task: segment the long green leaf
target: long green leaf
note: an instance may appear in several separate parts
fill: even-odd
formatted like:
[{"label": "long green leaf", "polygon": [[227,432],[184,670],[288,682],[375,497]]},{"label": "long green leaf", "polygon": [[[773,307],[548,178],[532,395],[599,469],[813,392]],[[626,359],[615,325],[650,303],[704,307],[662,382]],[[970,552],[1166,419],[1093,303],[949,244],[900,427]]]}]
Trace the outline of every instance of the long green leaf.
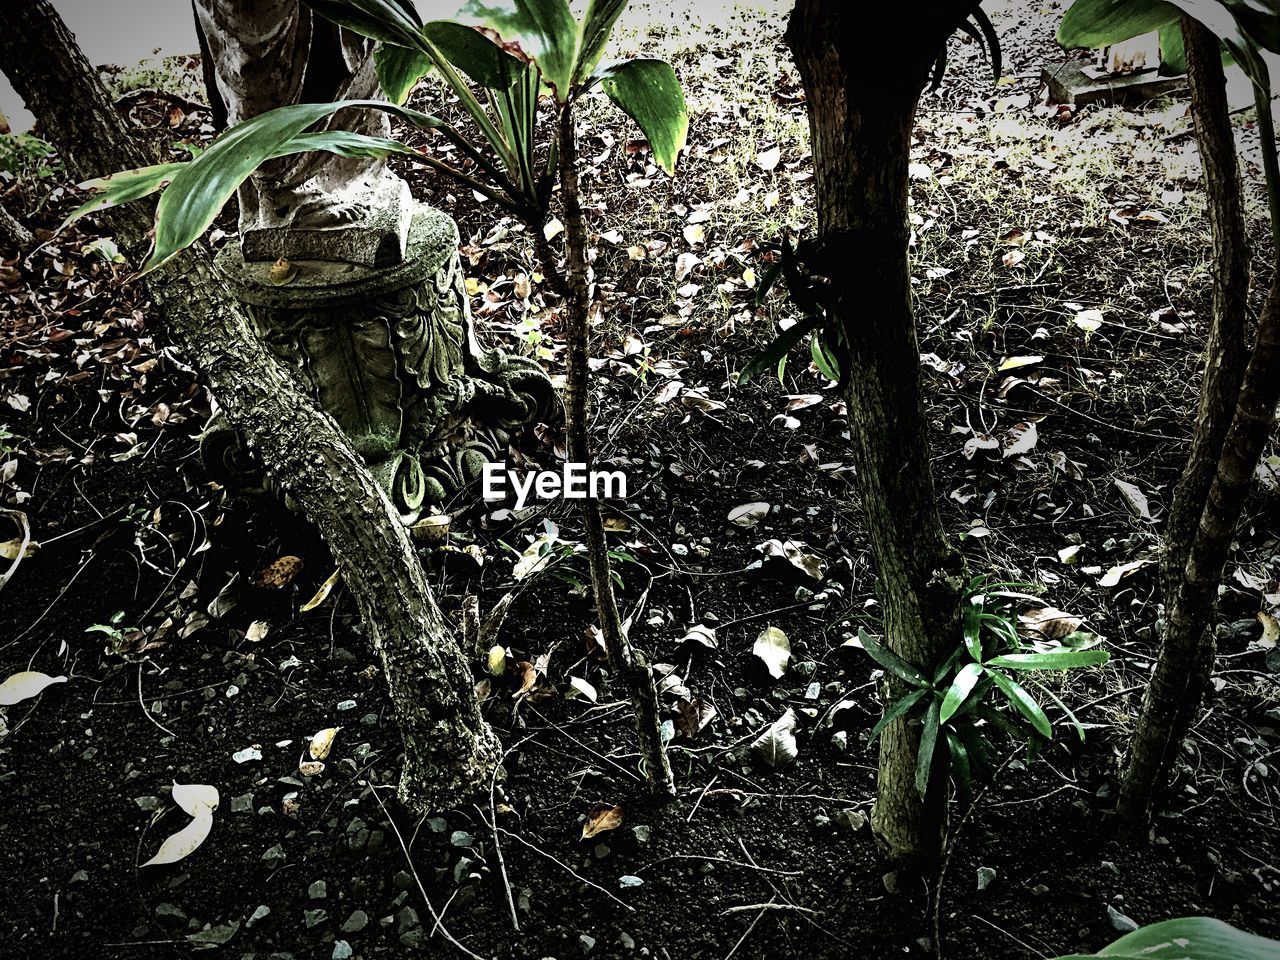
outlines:
[{"label": "long green leaf", "polygon": [[803,318],[782,332],[759,354],[750,361],[739,374],[738,384],[744,384],[772,368],[794,348],[804,336],[810,332],[822,322],[822,318],[816,315]]},{"label": "long green leaf", "polygon": [[981,640],[982,616],[985,600],[984,594],[976,594],[969,597],[963,608],[962,629],[965,646],[974,661],[981,663],[983,659],[983,652]]},{"label": "long green leaf", "polygon": [[860,628],[858,634],[862,646],[873,659],[891,673],[916,687],[928,687],[928,682],[920,672],[892,651],[882,645],[864,630]]},{"label": "long green leaf", "polygon": [[300,0],[327,19],[364,36],[403,47],[414,47],[421,21],[411,0]]},{"label": "long green leaf", "polygon": [[1151,32],[1180,19],[1179,11],[1165,0],[1077,0],[1065,13],[1058,27],[1057,42],[1065,49],[1106,47]]},{"label": "long green leaf", "polygon": [[686,142],[689,123],[686,101],[679,81],[671,65],[659,59],[639,58],[612,64],[596,71],[606,95],[621,109],[636,122],[650,144],[655,162],[670,174],[674,173],[678,157]]},{"label": "long green leaf", "polygon": [[940,711],[940,722],[946,724],[965,701],[985,671],[980,663],[968,663],[956,675],[943,700]]},{"label": "long green leaf", "polygon": [[575,82],[581,83],[591,76],[598,65],[617,20],[628,5],[629,0],[588,0],[581,24],[581,32],[575,76]]},{"label": "long green leaf", "polygon": [[1160,67],[1161,73],[1173,76],[1184,74],[1188,71],[1181,21],[1176,21],[1161,26],[1159,30],[1159,39],[1161,63]]},{"label": "long green leaf", "polygon": [[950,757],[952,774],[955,781],[961,802],[967,802],[972,796],[972,778],[969,755],[965,746],[954,731],[946,730],[946,737]]},{"label": "long green leaf", "polygon": [[504,90],[510,87],[521,74],[523,62],[478,29],[455,22],[445,20],[428,22],[423,28],[423,33],[449,61],[478,85],[492,90]]},{"label": "long green leaf", "polygon": [[888,724],[898,717],[910,711],[929,690],[925,689],[919,689],[910,692],[894,701],[888,708],[873,728],[868,741],[868,746],[874,742]]},{"label": "long green leaf", "polygon": [[1105,651],[1092,649],[1090,650],[1064,650],[1039,653],[1017,653],[999,656],[988,661],[988,665],[1018,670],[1062,670],[1100,665],[1108,661],[1110,655]]},{"label": "long green leaf", "polygon": [[1055,703],[1064,713],[1068,718],[1076,732],[1079,739],[1083,744],[1086,738],[1083,726],[1074,713],[1053,691],[1046,686],[1037,682],[1035,686]]},{"label": "long green leaf", "polygon": [[1280,942],[1246,932],[1210,917],[1184,917],[1149,925],[1124,935],[1096,954],[1061,957],[1056,960],[1094,960],[1098,957],[1111,957],[1120,960],[1276,960],[1280,955]]},{"label": "long green leaf", "polygon": [[573,81],[578,57],[579,29],[566,0],[468,0],[452,18],[460,23],[493,31],[503,46],[515,56],[533,61],[559,102],[565,103],[573,91]]},{"label": "long green leaf", "polygon": [[349,108],[368,108],[386,111],[422,127],[442,126],[443,122],[427,115],[382,101],[350,101],[321,104],[295,104],[263,113],[228,130],[193,161],[182,167],[163,194],[157,208],[155,246],[142,272],[154,270],[201,236],[239,186],[265,161],[277,155],[282,147],[313,124],[338,111]]},{"label": "long green leaf", "polygon": [[79,185],[82,190],[92,191],[93,197],[69,215],[59,229],[65,228],[69,224],[97,211],[114,207],[151,195],[169,184],[172,180],[187,164],[182,162],[174,162],[123,171],[103,177],[90,180]]},{"label": "long green leaf", "polygon": [[433,67],[431,60],[419,50],[382,42],[374,52],[374,67],[382,89],[392,103],[399,105],[404,103],[415,86]]},{"label": "long green leaf", "polygon": [[992,671],[990,675],[998,686],[1018,711],[1022,713],[1038,732],[1048,739],[1053,737],[1052,725],[1042,709],[1026,690],[1013,680],[996,671]]},{"label": "long green leaf", "polygon": [[939,732],[939,702],[934,698],[929,707],[922,727],[919,752],[917,758],[915,777],[915,784],[917,792],[922,799],[926,796],[932,775],[935,750]]}]

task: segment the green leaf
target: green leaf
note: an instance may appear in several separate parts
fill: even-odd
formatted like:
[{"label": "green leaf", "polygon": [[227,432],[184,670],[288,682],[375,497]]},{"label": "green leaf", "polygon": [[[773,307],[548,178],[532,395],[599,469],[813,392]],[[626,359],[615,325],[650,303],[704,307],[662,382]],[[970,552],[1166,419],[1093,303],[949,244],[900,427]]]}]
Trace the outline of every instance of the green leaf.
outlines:
[{"label": "green leaf", "polygon": [[382,89],[392,103],[399,105],[404,103],[415,86],[433,67],[431,60],[421,51],[384,42],[379,45],[373,55],[375,71]]},{"label": "green leaf", "polygon": [[413,47],[417,45],[421,21],[411,0],[301,0],[308,6],[327,19],[364,36],[403,47]]},{"label": "green leaf", "polygon": [[946,735],[950,757],[952,773],[962,802],[967,802],[972,796],[972,779],[969,756],[965,746],[954,732],[947,730]]},{"label": "green leaf", "polygon": [[1151,32],[1180,19],[1179,11],[1165,0],[1077,0],[1064,14],[1057,31],[1057,42],[1065,49],[1106,47]]},{"label": "green leaf", "polygon": [[83,190],[91,191],[94,196],[70,214],[59,229],[64,228],[71,223],[99,210],[107,209],[143,198],[164,188],[188,164],[175,162],[156,165],[120,172],[83,182],[78,186]]},{"label": "green leaf", "polygon": [[840,373],[836,359],[827,349],[822,337],[822,332],[821,328],[816,331],[810,342],[812,359],[821,374],[829,380],[837,383],[840,379]]},{"label": "green leaf", "polygon": [[155,245],[143,271],[154,270],[201,236],[239,186],[265,161],[280,155],[287,144],[313,124],[336,112],[348,108],[371,108],[389,112],[421,127],[440,126],[442,122],[429,116],[384,102],[351,100],[322,104],[295,104],[263,113],[228,130],[196,159],[182,166],[162,196],[157,208]]},{"label": "green leaf", "polygon": [[956,731],[967,751],[973,776],[980,781],[988,781],[992,775],[992,770],[987,743],[981,732],[971,723],[966,723],[959,726]]},{"label": "green leaf", "polygon": [[657,59],[639,58],[612,64],[596,72],[608,97],[636,122],[649,142],[656,163],[670,174],[674,173],[678,156],[686,141],[688,130],[688,113],[683,91],[673,68],[667,62]]},{"label": "green leaf", "polygon": [[984,673],[984,667],[978,663],[968,663],[960,670],[947,692],[943,700],[940,711],[940,722],[945,724],[952,717],[965,701]]},{"label": "green leaf", "polygon": [[1139,958],[1143,960],[1173,960],[1180,957],[1189,960],[1274,960],[1280,953],[1280,942],[1242,931],[1223,922],[1209,917],[1185,917],[1148,925],[1123,936],[1097,953],[1094,957]]},{"label": "green leaf", "polygon": [[579,29],[566,0],[468,0],[452,18],[460,23],[493,31],[504,48],[517,58],[532,60],[560,103],[566,102],[573,91],[573,80],[578,57]]},{"label": "green leaf", "polygon": [[1063,670],[1081,667],[1097,666],[1108,661],[1110,655],[1104,650],[1059,650],[1040,653],[1016,653],[996,657],[988,661],[989,665],[1018,670]]},{"label": "green leaf", "polygon": [[868,741],[868,745],[874,742],[887,725],[898,717],[910,711],[929,690],[925,689],[919,689],[910,692],[892,703],[872,730]]},{"label": "green leaf", "polygon": [[628,5],[629,0],[589,0],[582,20],[578,57],[575,73],[575,81],[581,83],[594,72],[602,56],[610,36],[618,18]]},{"label": "green leaf", "polygon": [[821,323],[822,317],[810,316],[801,319],[783,331],[759,354],[746,365],[739,375],[737,384],[742,385],[759,375],[767,371],[785,357],[788,352],[806,335]]},{"label": "green leaf", "polygon": [[504,90],[510,87],[520,75],[523,65],[521,60],[504,49],[491,38],[475,28],[451,21],[431,21],[424,26],[423,33],[448,61],[463,72],[477,85],[494,90]]},{"label": "green leaf", "polygon": [[964,605],[962,629],[965,647],[975,662],[981,663],[983,659],[981,638],[982,616],[985,598],[981,593],[968,597],[968,602]]},{"label": "green leaf", "polygon": [[926,796],[932,775],[935,749],[939,731],[939,703],[935,698],[931,703],[925,717],[921,733],[920,746],[916,764],[915,783],[917,792],[922,799]]},{"label": "green leaf", "polygon": [[1165,24],[1159,28],[1159,39],[1161,62],[1161,73],[1168,75],[1181,75],[1188,71],[1181,21]]},{"label": "green leaf", "polygon": [[926,679],[919,671],[886,647],[882,645],[864,630],[860,628],[858,632],[859,639],[863,647],[874,660],[895,676],[917,687],[929,687]]},{"label": "green leaf", "polygon": [[1076,716],[1056,694],[1052,690],[1040,683],[1036,683],[1036,687],[1047,696],[1063,711],[1070,721],[1080,741],[1083,743],[1086,740],[1084,728]]},{"label": "green leaf", "polygon": [[1039,705],[1024,688],[1011,679],[993,670],[990,675],[997,685],[1016,708],[1032,725],[1040,733],[1050,740],[1053,734],[1052,727],[1049,720]]}]

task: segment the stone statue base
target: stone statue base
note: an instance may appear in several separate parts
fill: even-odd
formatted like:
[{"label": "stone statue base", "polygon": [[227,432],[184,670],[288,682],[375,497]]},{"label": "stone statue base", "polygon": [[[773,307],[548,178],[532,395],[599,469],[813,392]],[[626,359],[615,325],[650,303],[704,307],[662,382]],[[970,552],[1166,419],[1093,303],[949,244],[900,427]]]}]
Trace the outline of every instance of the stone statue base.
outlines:
[{"label": "stone statue base", "polygon": [[[391,267],[376,268],[318,260],[297,260],[286,283],[273,282],[271,263],[248,261],[237,244],[227,244],[217,256],[217,268],[254,322],[258,334],[282,363],[291,368],[348,436],[408,522],[479,477],[485,463],[502,459],[514,432],[548,417],[558,402],[550,380],[536,361],[496,349],[484,350],[477,344],[457,248],[459,231],[450,216],[424,205],[413,204],[405,259]],[[214,475],[238,487],[253,487],[254,468],[224,424],[210,422],[201,449]]]}]

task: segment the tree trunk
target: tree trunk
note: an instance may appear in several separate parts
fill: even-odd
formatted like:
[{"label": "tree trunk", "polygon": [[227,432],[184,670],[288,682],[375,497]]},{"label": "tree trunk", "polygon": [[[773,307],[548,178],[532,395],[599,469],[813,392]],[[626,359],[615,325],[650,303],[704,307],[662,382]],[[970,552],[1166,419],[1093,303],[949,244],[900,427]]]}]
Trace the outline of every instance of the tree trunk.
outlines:
[{"label": "tree trunk", "polygon": [[[593,594],[611,670],[626,686],[632,703],[639,744],[649,784],[656,794],[675,795],[673,776],[660,734],[661,723],[652,671],[644,657],[631,646],[617,608],[600,502],[589,496],[581,501]],[[568,281],[563,288],[566,299],[567,378],[566,405],[568,460],[593,468],[588,429],[589,389],[588,358],[589,334],[589,297],[586,256],[587,240],[578,189],[576,135],[571,102],[562,108],[559,127],[559,155],[564,211]],[[543,266],[547,276],[558,276],[553,258]],[[545,243],[537,247],[544,259],[551,256]],[[535,236],[542,236],[540,225],[534,225]]]},{"label": "tree trunk", "polygon": [[[191,360],[235,428],[281,490],[290,494],[327,541],[357,604],[384,671],[406,748],[400,798],[419,811],[453,804],[486,784],[500,754],[497,740],[480,713],[468,664],[432,597],[424,571],[391,504],[333,420],[323,413],[253,334],[247,318],[216,276],[207,247],[199,243],[147,281],[149,290],[166,323],[166,332]],[[100,82],[47,0],[33,0],[21,12],[7,7],[0,16],[0,67],[37,117],[71,171],[81,179],[153,161],[125,129]],[[137,253],[151,220],[142,204],[113,210],[121,239]]]},{"label": "tree trunk", "polygon": [[1166,525],[1162,563],[1162,588],[1166,604],[1176,595],[1235,407],[1247,360],[1245,329],[1249,272],[1249,253],[1245,232],[1242,192],[1219,40],[1196,20],[1185,16],[1182,25],[1192,97],[1193,118],[1205,177],[1208,213],[1213,237],[1212,296],[1212,319],[1205,349],[1205,370],[1191,450],[1175,491]]},{"label": "tree trunk", "polygon": [[1245,329],[1249,275],[1249,256],[1243,214],[1243,197],[1218,39],[1196,20],[1184,16],[1182,23],[1195,130],[1202,162],[1213,243],[1212,320],[1206,347],[1206,366],[1191,451],[1176,488],[1166,528],[1161,568],[1162,592],[1165,605],[1164,640],[1137,733],[1130,745],[1118,803],[1119,814],[1132,824],[1144,823],[1156,790],[1167,781],[1176,750],[1197,715],[1215,656],[1213,636],[1206,629],[1213,607],[1213,595],[1208,596],[1199,627],[1188,620],[1186,587],[1188,563],[1201,535],[1201,523],[1236,410],[1247,361]]},{"label": "tree trunk", "polygon": [[1278,270],[1263,310],[1256,339],[1230,426],[1178,588],[1169,603],[1162,647],[1130,748],[1128,765],[1120,787],[1119,812],[1131,823],[1143,823],[1157,793],[1167,782],[1179,747],[1198,713],[1215,658],[1215,643],[1211,627],[1218,588],[1236,526],[1258,462],[1274,424],[1276,406],[1280,399],[1280,274]]},{"label": "tree trunk", "polygon": [[[959,607],[962,562],[947,541],[937,507],[919,379],[919,355],[910,289],[907,213],[910,138],[917,101],[939,48],[960,18],[956,4],[927,3],[910,12],[911,23],[885,34],[911,39],[893,47],[898,60],[886,69],[868,56],[858,7],[835,0],[798,0],[786,34],[803,82],[808,105],[818,210],[818,240],[806,266],[831,281],[829,309],[848,349],[846,378],[853,453],[879,578],[888,647],[928,674],[960,643]],[[926,803],[918,794],[914,784],[921,725],[918,716],[893,721],[882,735],[873,829],[888,857],[899,864],[925,864],[940,853],[945,791],[931,791]],[[889,698],[902,693],[893,682]]]}]

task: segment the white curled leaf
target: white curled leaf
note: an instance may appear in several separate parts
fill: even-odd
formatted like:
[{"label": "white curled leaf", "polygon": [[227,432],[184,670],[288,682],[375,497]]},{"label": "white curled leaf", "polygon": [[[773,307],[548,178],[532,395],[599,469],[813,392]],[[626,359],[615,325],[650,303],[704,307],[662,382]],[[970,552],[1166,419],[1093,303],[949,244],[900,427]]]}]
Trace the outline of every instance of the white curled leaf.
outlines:
[{"label": "white curled leaf", "polygon": [[214,786],[203,784],[179,784],[175,782],[172,789],[172,798],[175,804],[191,817],[198,817],[203,811],[211,814],[218,806],[220,802],[219,792]]},{"label": "white curled leaf", "polygon": [[753,647],[753,654],[765,664],[771,677],[778,680],[785,674],[791,657],[791,650],[788,637],[778,628],[770,626],[765,628],[758,636]]},{"label": "white curled leaf", "polygon": [[789,708],[786,712],[760,735],[752,744],[752,749],[764,762],[773,767],[785,766],[795,761],[798,755],[798,746],[794,734],[797,723],[795,711]]},{"label": "white curled leaf", "polygon": [[341,573],[340,569],[333,572],[330,576],[320,587],[312,598],[300,607],[300,612],[307,612],[317,607],[325,601],[334,587],[340,579]]},{"label": "white curled leaf", "polygon": [[312,736],[309,746],[309,752],[312,760],[323,760],[328,757],[335,737],[341,727],[331,727],[320,730]]},{"label": "white curled leaf", "polygon": [[22,671],[12,675],[0,684],[0,706],[11,706],[38,695],[51,685],[68,681],[66,676],[52,676],[36,671]]},{"label": "white curled leaf", "polygon": [[200,847],[211,831],[213,821],[211,811],[201,810],[185,827],[167,838],[162,844],[155,856],[140,866],[146,867],[172,864],[184,859]]},{"label": "white curled leaf", "polygon": [[572,698],[580,696],[594,703],[598,702],[598,693],[595,687],[586,680],[576,677],[569,677],[569,684],[570,689],[565,693],[566,698]]}]

